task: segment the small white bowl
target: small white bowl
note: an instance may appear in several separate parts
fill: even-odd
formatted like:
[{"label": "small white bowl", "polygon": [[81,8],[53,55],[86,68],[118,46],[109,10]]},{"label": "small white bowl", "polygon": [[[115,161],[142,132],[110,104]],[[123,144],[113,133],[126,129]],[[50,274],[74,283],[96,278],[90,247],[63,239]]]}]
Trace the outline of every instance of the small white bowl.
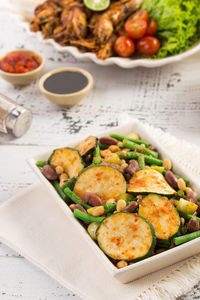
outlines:
[{"label": "small white bowl", "polygon": [[25,73],[12,73],[6,72],[0,69],[0,76],[5,80],[13,84],[14,85],[19,85],[21,86],[30,84],[33,81],[39,77],[42,73],[44,69],[46,59],[45,59],[43,55],[36,52],[32,50],[24,49],[19,49],[9,52],[2,57],[1,56],[0,61],[2,60],[9,55],[20,51],[26,53],[26,54],[35,56],[40,64],[37,68],[32,71]]},{"label": "small white bowl", "polygon": [[[67,68],[61,68],[54,70],[51,71],[47,73],[42,76],[39,82],[39,86],[41,91],[47,99],[56,104],[62,106],[72,106],[76,104],[83,98],[87,96],[91,89],[93,85],[93,78],[91,74],[87,71],[83,69],[70,67],[65,67]],[[47,79],[48,78],[54,74],[62,72],[68,72],[66,71],[77,72],[78,72],[84,75],[88,80],[88,82],[86,86],[81,90],[77,92],[66,94],[61,94],[49,92],[46,88],[45,90],[44,84]]]}]

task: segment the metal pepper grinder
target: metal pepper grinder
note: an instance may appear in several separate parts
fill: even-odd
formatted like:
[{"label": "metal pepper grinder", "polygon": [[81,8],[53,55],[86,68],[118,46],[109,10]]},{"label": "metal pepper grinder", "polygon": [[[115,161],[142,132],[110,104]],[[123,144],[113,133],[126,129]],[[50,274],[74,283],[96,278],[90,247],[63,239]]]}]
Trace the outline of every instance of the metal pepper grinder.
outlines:
[{"label": "metal pepper grinder", "polygon": [[20,137],[25,134],[25,133],[29,128],[31,124],[32,118],[32,116],[31,111],[19,105],[14,101],[2,94],[0,94],[0,132],[7,133],[12,132],[15,137]]}]

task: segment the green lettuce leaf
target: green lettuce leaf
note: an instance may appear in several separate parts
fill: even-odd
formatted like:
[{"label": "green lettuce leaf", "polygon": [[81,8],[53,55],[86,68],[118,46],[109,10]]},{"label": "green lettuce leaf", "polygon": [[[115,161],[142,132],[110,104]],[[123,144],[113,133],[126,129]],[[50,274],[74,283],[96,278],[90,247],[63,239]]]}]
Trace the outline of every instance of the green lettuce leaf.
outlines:
[{"label": "green lettuce leaf", "polygon": [[158,31],[157,35],[161,43],[161,47],[156,57],[159,58],[163,58],[167,56],[178,54],[185,51],[190,47],[195,44],[200,37],[200,0],[146,0],[141,8],[148,11],[150,18],[153,18],[157,23],[158,27]]}]

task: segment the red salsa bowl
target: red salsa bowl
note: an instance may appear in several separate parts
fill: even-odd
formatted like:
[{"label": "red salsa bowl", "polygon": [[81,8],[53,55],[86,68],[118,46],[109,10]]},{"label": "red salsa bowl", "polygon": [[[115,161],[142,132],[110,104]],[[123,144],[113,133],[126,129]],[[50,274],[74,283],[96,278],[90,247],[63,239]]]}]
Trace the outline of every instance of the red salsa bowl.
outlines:
[{"label": "red salsa bowl", "polygon": [[15,85],[26,85],[37,78],[42,74],[44,68],[45,62],[45,58],[40,54],[35,52],[35,51],[23,49],[20,49],[9,52],[1,58],[0,59],[0,74],[2,78],[6,80]]}]

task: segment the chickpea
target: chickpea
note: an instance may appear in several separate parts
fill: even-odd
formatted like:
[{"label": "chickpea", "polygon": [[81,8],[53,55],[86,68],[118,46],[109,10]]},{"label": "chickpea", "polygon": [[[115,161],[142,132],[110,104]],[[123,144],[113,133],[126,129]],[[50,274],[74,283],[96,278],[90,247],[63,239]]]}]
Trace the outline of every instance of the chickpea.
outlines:
[{"label": "chickpea", "polygon": [[75,207],[75,204],[72,204],[69,206],[72,211],[74,211]]},{"label": "chickpea", "polygon": [[69,178],[67,174],[66,173],[62,173],[60,176],[60,181],[59,184],[61,188],[66,182]]},{"label": "chickpea", "polygon": [[120,146],[123,144],[121,141],[118,141],[117,145]]},{"label": "chickpea", "polygon": [[101,150],[101,152],[100,150],[102,157],[106,158],[105,157],[111,156],[109,155],[113,153],[108,149],[104,150]]},{"label": "chickpea", "polygon": [[58,165],[55,169],[57,174],[59,175],[63,173],[64,171],[63,167]]},{"label": "chickpea", "polygon": [[106,203],[115,203],[117,201],[113,198],[110,198],[109,201],[108,199]]},{"label": "chickpea", "polygon": [[122,268],[128,266],[128,263],[126,261],[122,260],[118,262],[117,262],[116,266],[118,267],[116,268]]},{"label": "chickpea", "polygon": [[126,163],[122,163],[121,166],[124,171],[128,166],[129,165],[125,162]]},{"label": "chickpea", "polygon": [[62,173],[60,176],[60,180],[68,180],[69,178],[69,177],[66,173]]},{"label": "chickpea", "polygon": [[185,192],[187,194],[193,190],[189,187],[186,187]]},{"label": "chickpea", "polygon": [[171,170],[172,168],[172,163],[170,159],[166,158],[163,160],[163,165],[166,170]]},{"label": "chickpea", "polygon": [[116,205],[117,212],[119,212],[123,210],[126,206],[126,201],[122,199],[121,199],[117,201],[117,207]]},{"label": "chickpea", "polygon": [[177,182],[178,188],[181,190],[185,191],[186,187],[185,181],[181,178],[179,178]]},{"label": "chickpea", "polygon": [[116,153],[114,152],[119,152],[120,150],[120,148],[116,145],[112,145],[108,148],[111,152]]}]

